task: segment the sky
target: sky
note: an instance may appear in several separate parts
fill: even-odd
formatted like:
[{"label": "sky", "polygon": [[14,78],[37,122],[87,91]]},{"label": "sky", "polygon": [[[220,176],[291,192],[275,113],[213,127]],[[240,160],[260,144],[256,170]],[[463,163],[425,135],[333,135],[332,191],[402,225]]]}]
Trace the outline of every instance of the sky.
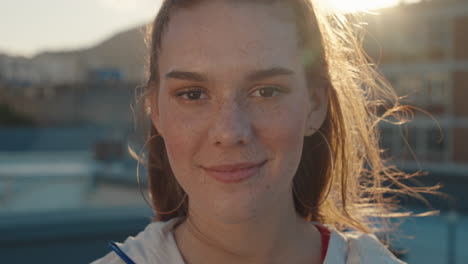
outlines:
[{"label": "sky", "polygon": [[[66,50],[82,48],[94,45],[108,38],[118,32],[149,22],[155,15],[161,4],[161,0],[0,0],[0,53],[4,53],[29,57],[43,51]],[[398,0],[323,0],[345,10],[360,8],[394,5]]]},{"label": "sky", "polygon": [[64,50],[88,47],[106,39],[116,33],[148,22],[154,17],[160,5],[161,0],[0,0],[0,53],[6,53],[13,55],[31,56],[39,52],[47,50]]}]

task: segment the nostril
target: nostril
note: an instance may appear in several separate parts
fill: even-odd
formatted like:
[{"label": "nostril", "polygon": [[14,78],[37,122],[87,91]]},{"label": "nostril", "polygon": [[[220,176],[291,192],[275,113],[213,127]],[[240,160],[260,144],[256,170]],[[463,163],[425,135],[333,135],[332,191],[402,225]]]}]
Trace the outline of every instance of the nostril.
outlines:
[{"label": "nostril", "polygon": [[[244,145],[245,143],[245,141],[241,139],[236,142],[233,143],[239,145]],[[217,146],[225,145],[219,140],[217,140],[215,143],[216,147]]]},{"label": "nostril", "polygon": [[209,130],[209,136],[210,140],[214,146],[221,147],[238,146],[247,144],[251,136],[251,122],[249,114],[244,111],[247,109],[240,109],[240,105],[226,105],[213,117],[210,129]]},{"label": "nostril", "polygon": [[238,134],[235,135],[226,135],[219,137],[215,140],[215,146],[219,147],[223,147],[244,145],[247,143],[247,139],[242,137],[244,137],[244,135]]}]

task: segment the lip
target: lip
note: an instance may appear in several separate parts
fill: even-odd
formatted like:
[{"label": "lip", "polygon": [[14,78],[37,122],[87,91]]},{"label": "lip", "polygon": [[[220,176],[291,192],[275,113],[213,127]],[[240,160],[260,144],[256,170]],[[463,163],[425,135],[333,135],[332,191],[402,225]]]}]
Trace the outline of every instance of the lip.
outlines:
[{"label": "lip", "polygon": [[225,183],[236,183],[241,182],[248,179],[257,174],[260,169],[268,161],[264,160],[264,161],[252,163],[241,163],[221,165],[218,166],[202,167],[207,174],[216,180]]}]

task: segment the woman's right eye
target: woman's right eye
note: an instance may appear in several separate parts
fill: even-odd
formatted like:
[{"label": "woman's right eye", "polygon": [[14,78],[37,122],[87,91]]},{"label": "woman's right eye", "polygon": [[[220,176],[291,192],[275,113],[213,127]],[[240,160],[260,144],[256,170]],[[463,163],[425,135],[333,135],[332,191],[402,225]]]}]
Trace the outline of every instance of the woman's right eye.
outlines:
[{"label": "woman's right eye", "polygon": [[176,93],[176,96],[181,98],[185,100],[193,101],[206,99],[208,98],[206,94],[201,90],[197,89],[193,89],[191,90],[187,90]]}]

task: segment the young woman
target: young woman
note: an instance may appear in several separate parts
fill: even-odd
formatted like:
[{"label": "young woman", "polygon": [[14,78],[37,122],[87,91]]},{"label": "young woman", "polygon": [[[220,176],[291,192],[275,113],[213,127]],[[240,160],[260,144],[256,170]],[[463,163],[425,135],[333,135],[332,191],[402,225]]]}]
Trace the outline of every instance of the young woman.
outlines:
[{"label": "young woman", "polygon": [[388,104],[395,96],[367,61],[352,30],[346,23],[346,18],[323,13],[308,0],[165,0],[150,30],[150,51],[149,80],[144,95],[144,106],[151,122],[148,147],[149,192],[157,219],[143,231],[121,244],[112,244],[114,251],[92,263],[178,263],[297,263],[301,264],[376,263],[401,263],[374,237],[370,218],[388,216],[391,202],[382,195],[390,190],[384,182],[401,187],[399,192],[411,190],[397,181],[404,174],[384,164],[378,144],[376,125],[382,117],[377,116],[378,111],[387,116],[399,109],[396,99],[392,108]]}]

